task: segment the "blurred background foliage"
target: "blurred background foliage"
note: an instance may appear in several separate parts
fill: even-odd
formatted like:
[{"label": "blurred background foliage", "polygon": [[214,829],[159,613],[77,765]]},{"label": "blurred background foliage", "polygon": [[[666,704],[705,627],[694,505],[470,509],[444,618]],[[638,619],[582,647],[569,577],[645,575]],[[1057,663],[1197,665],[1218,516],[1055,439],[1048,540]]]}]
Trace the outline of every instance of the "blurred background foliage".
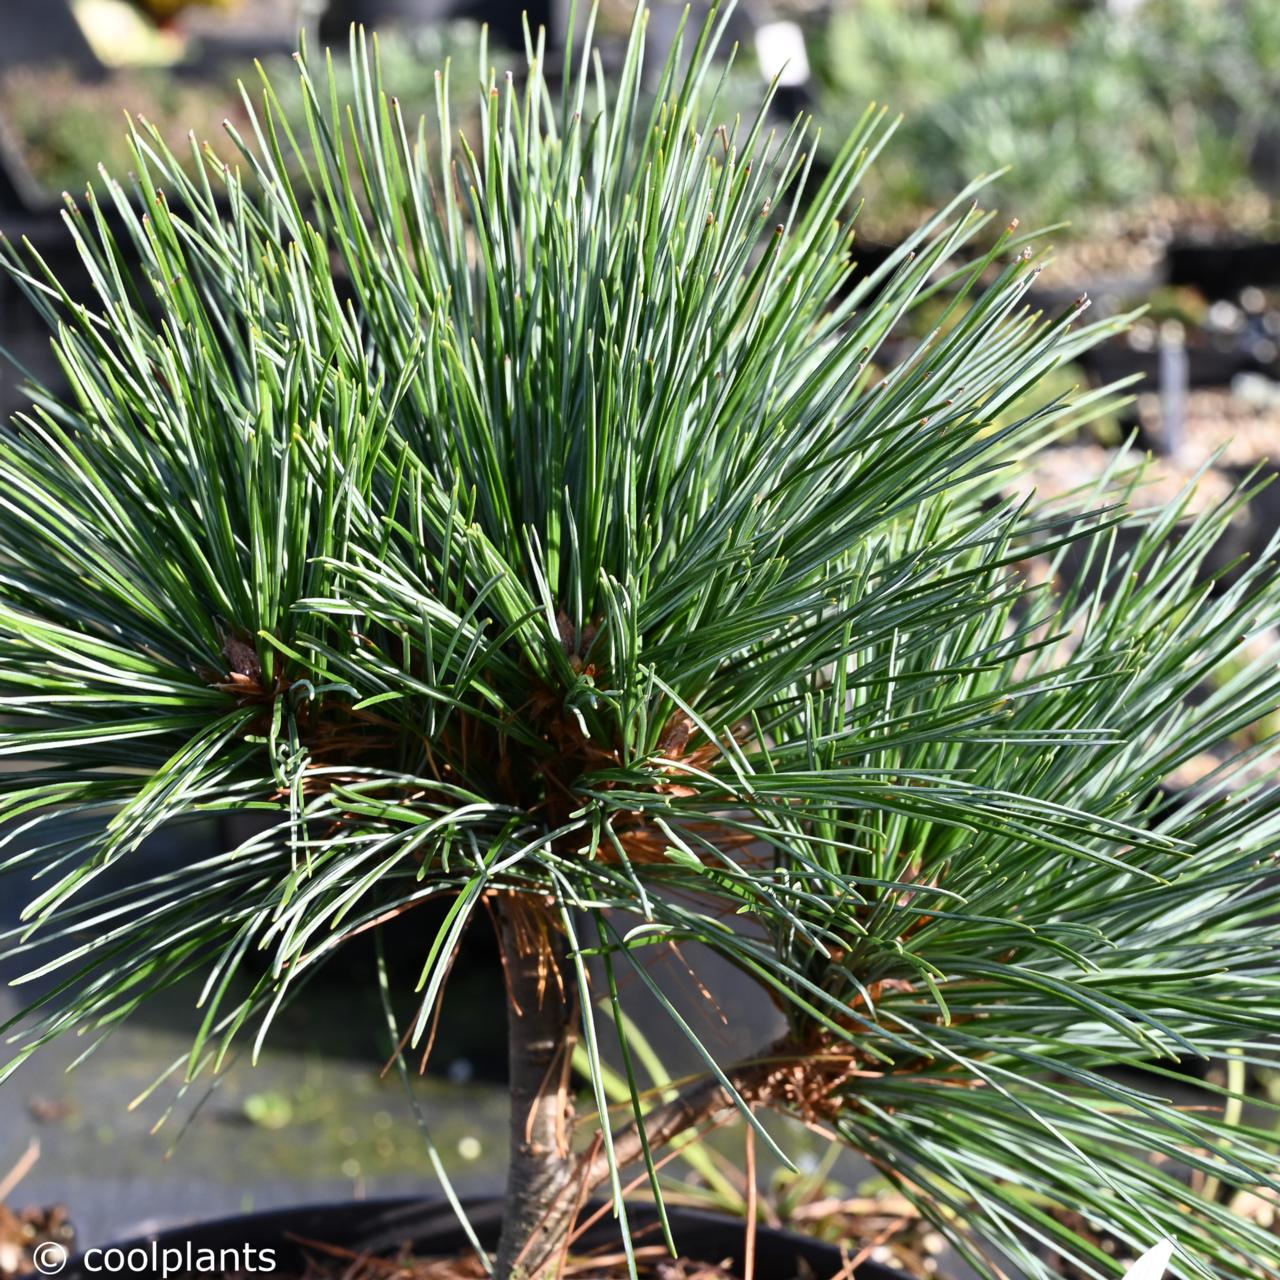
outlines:
[{"label": "blurred background foliage", "polygon": [[[207,76],[176,75],[171,68],[152,66],[119,69],[104,78],[88,80],[72,67],[13,67],[0,76],[0,116],[14,132],[31,175],[45,192],[79,192],[96,175],[100,164],[115,175],[132,170],[125,115],[143,116],[157,127],[168,146],[181,156],[189,151],[191,137],[229,162],[237,153],[226,132],[224,120],[242,131],[249,122],[239,83],[256,96],[259,79],[251,58],[216,66]],[[452,90],[470,102],[481,50],[481,30],[475,23],[457,21],[405,30],[392,28],[378,37],[384,73],[412,120],[435,108],[435,69],[451,58],[456,71]],[[301,86],[287,53],[267,53],[260,61],[278,90],[290,124],[302,139],[306,134]],[[343,102],[351,99],[350,73],[344,57],[334,61],[335,88]]]},{"label": "blurred background foliage", "polygon": [[[1224,229],[1266,230],[1275,215],[1269,198],[1280,158],[1280,5],[1271,0],[1115,0],[1109,5],[1066,0],[835,0],[757,0],[739,7],[757,23],[790,18],[804,28],[813,75],[800,102],[822,123],[827,157],[870,100],[904,116],[897,138],[880,159],[865,192],[864,234],[895,239],[976,176],[1006,169],[992,190],[1001,210],[1035,227],[1066,221],[1096,237],[1099,223],[1153,219]],[[144,113],[169,140],[181,142],[189,130],[224,151],[222,119],[243,120],[236,80],[256,81],[249,38],[209,56],[210,42],[226,27],[248,33],[269,11],[278,35],[322,25],[320,0],[74,0],[98,46],[113,31],[119,49],[122,14],[147,14],[169,40],[166,66],[129,66],[127,53],[105,77],[85,77],[79,69],[11,66],[0,75],[0,114],[38,184],[49,193],[81,188],[102,160],[111,168],[128,168],[121,112]],[[450,5],[440,0],[341,0],[342,15],[386,19],[381,41],[387,81],[415,112],[433,102],[433,70],[446,55],[469,77],[480,47],[476,22],[427,18],[465,11],[484,18],[486,5]],[[748,38],[725,87],[726,111],[756,100],[762,72]],[[605,0],[599,18],[606,40],[626,29],[630,7],[625,0]],[[137,34],[137,63],[162,56]],[[797,101],[783,94],[777,115],[783,119]],[[515,63],[495,39],[492,59]],[[267,68],[289,55],[283,50],[266,55]],[[501,21],[509,37],[515,24],[509,13]]]},{"label": "blurred background foliage", "polygon": [[[1099,211],[1138,216],[1163,197],[1189,202],[1188,213],[1201,214],[1205,202],[1224,202],[1223,218],[1257,189],[1253,166],[1280,91],[1280,6],[1272,0],[1150,0],[1125,14],[1061,3],[983,4],[968,0],[864,0],[836,8],[819,43],[822,86],[818,118],[834,124],[873,99],[904,115],[898,141],[877,166],[867,193],[867,211],[881,232],[899,232],[978,174],[1009,168],[996,187],[1003,207],[1035,226],[1071,219],[1083,233]],[[835,147],[838,127],[829,130],[828,146]]]}]

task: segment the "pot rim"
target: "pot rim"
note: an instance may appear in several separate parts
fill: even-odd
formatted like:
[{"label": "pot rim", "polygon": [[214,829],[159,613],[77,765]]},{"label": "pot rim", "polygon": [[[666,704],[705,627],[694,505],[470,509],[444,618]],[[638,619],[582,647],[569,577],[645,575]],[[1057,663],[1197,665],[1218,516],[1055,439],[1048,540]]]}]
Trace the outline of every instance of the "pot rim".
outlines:
[{"label": "pot rim", "polygon": [[[272,1243],[297,1248],[290,1236],[319,1240],[360,1251],[379,1251],[437,1240],[442,1254],[466,1247],[465,1233],[447,1200],[439,1194],[306,1203],[160,1228],[101,1248],[128,1250],[191,1246],[192,1250],[272,1247]],[[692,1258],[709,1262],[731,1257],[740,1267],[745,1225],[740,1217],[701,1208],[668,1204],[667,1211],[678,1248]],[[757,1236],[757,1275],[763,1280],[782,1280],[778,1267],[807,1265],[817,1280],[828,1280],[844,1267],[840,1246],[784,1228],[760,1225]],[[502,1199],[491,1196],[471,1196],[458,1198],[481,1240],[495,1238],[502,1222]],[[853,1280],[914,1280],[910,1275],[868,1259],[859,1268]],[[86,1256],[97,1248],[75,1254],[60,1274],[67,1280],[94,1280],[109,1273],[86,1266]],[[651,1227],[658,1219],[656,1208],[646,1201],[627,1206],[633,1228]],[[607,1216],[582,1238],[585,1245],[610,1236],[611,1216]],[[609,1202],[593,1198],[586,1208],[594,1210]]]}]

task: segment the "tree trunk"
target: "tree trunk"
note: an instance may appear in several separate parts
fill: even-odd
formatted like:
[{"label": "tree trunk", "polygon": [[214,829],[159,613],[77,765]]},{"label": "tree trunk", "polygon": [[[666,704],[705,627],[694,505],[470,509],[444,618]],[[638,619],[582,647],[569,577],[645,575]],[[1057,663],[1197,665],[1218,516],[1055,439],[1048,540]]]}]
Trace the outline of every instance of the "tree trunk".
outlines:
[{"label": "tree trunk", "polygon": [[568,972],[568,942],[535,905],[512,894],[497,905],[497,923],[509,995],[510,1155],[502,1230],[494,1280],[549,1280],[558,1267],[575,1212],[580,1178],[571,1148],[573,1113],[570,1072],[578,1018],[575,985]]},{"label": "tree trunk", "polygon": [[[575,1157],[572,1148],[573,1112],[571,1066],[579,1019],[577,984],[570,967],[568,942],[539,903],[512,893],[497,901],[495,913],[508,991],[508,1020],[510,1095],[510,1153],[502,1231],[493,1280],[552,1280],[557,1275],[581,1200],[609,1177],[609,1164],[599,1145]],[[647,1115],[645,1128],[654,1152],[688,1129],[731,1118],[736,1103],[715,1077],[700,1080]],[[784,1038],[754,1057],[727,1070],[726,1075],[740,1095],[750,1102],[760,1101],[779,1071],[795,1061],[796,1047]],[[640,1131],[631,1123],[614,1134],[614,1156],[621,1168],[642,1158]]]}]

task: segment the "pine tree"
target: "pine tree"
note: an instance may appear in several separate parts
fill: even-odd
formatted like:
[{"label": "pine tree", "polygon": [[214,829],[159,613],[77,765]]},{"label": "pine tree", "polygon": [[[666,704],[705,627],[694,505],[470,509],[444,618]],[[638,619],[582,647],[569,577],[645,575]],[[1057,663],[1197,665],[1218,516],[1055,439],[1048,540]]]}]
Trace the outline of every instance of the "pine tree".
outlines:
[{"label": "pine tree", "polygon": [[[345,104],[300,57],[306,131],[292,131],[267,83],[234,167],[197,148],[181,162],[139,121],[132,192],[108,176],[65,216],[96,296],[76,301],[33,251],[4,246],[8,269],[47,321],[69,392],[40,389],[0,446],[0,751],[24,767],[4,776],[5,870],[39,877],[23,934],[4,943],[60,982],[12,1025],[18,1062],[63,1032],[105,1033],[153,994],[198,977],[203,1015],[187,1074],[214,1072],[245,1036],[260,1046],[278,1012],[350,938],[432,900],[450,904],[424,962],[406,1045],[423,1046],[464,932],[495,920],[508,974],[512,1109],[511,1161],[499,1278],[554,1274],[581,1196],[610,1194],[630,1250],[623,1185],[656,1177],[665,1144],[737,1114],[771,1148],[766,1109],[808,1119],[866,1157],[986,1275],[1051,1276],[1045,1248],[1101,1276],[1121,1269],[1054,1210],[1075,1210],[1137,1252],[1167,1233],[1179,1237],[1178,1276],[1278,1277],[1273,1238],[1186,1183],[1275,1188],[1264,1134],[1235,1121],[1237,1091],[1217,1086],[1223,1108],[1175,1107],[1166,1087],[1188,1063],[1265,1063],[1278,1017],[1276,802],[1267,740],[1249,732],[1277,706],[1277,665],[1246,645],[1276,623],[1280,596],[1271,550],[1225,582],[1204,569],[1245,492],[1191,517],[1189,501],[1143,510],[1140,469],[1065,502],[1041,504],[1019,482],[1027,456],[1094,413],[1108,393],[1046,399],[1038,383],[1116,326],[1029,308],[1039,243],[993,227],[964,191],[873,274],[855,271],[854,192],[891,126],[868,109],[822,182],[810,178],[811,126],[723,118],[714,20],[644,88],[644,7],[617,76],[571,49],[553,86],[540,40],[520,77],[483,71],[474,128],[455,128],[445,72],[432,125],[404,120],[363,32],[352,36],[353,96]],[[786,1033],[740,1063],[720,1063],[651,977],[648,956],[696,941],[748,975],[785,1016]],[[267,815],[247,842],[107,893],[94,883],[160,828],[219,812]],[[629,1048],[622,983],[653,993],[706,1067],[677,1097],[654,1097]],[[926,304],[942,314],[907,359],[889,366],[885,342]],[[609,1111],[605,1057],[617,1049],[632,1099],[621,1121]],[[1193,787],[1168,780],[1208,750],[1222,763]],[[569,1058],[580,1042],[590,1067],[576,1110]]]}]

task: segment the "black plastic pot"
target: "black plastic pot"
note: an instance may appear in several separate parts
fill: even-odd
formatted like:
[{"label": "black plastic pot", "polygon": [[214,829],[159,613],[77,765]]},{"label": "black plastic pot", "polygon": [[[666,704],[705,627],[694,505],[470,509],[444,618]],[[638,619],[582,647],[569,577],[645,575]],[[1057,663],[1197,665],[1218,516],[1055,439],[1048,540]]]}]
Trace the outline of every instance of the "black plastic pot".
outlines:
[{"label": "black plastic pot", "polygon": [[1183,241],[1170,245],[1167,254],[1167,279],[1170,284],[1196,287],[1209,299],[1233,298],[1246,286],[1270,287],[1280,285],[1280,243],[1261,241],[1230,243]]},{"label": "black plastic pot", "polygon": [[[1136,351],[1122,339],[1113,339],[1082,353],[1078,360],[1096,382],[1103,384],[1140,374],[1142,380],[1137,390],[1154,390],[1159,386],[1160,355],[1158,351]],[[1245,372],[1270,372],[1270,368],[1243,347],[1221,349],[1206,345],[1190,345],[1186,348],[1188,384],[1191,388],[1213,388],[1229,386],[1235,376]]]},{"label": "black plastic pot", "polygon": [[[133,1260],[143,1262],[141,1271],[129,1266],[130,1274],[162,1276],[160,1250],[229,1250],[274,1250],[275,1274],[284,1274],[303,1261],[303,1239],[358,1253],[394,1254],[407,1245],[421,1256],[451,1256],[467,1249],[466,1236],[447,1204],[439,1200],[398,1199],[298,1208],[254,1214],[168,1231],[115,1246],[125,1253],[142,1250]],[[842,1270],[839,1248],[789,1232],[762,1228],[757,1236],[755,1274],[761,1280],[828,1280]],[[688,1258],[709,1262],[727,1261],[739,1270],[743,1265],[744,1230],[742,1221],[722,1215],[672,1207],[669,1215],[677,1246]],[[501,1225],[502,1204],[499,1200],[466,1200],[467,1214],[485,1244],[495,1242]],[[92,1250],[72,1260],[60,1275],[68,1280],[95,1280],[102,1275],[103,1254]],[[580,1248],[617,1243],[616,1226],[607,1214],[580,1242]],[[657,1240],[654,1211],[645,1205],[630,1209],[633,1233],[645,1232],[644,1241]],[[912,1280],[904,1274],[869,1261],[857,1269],[857,1280]],[[188,1271],[169,1272],[168,1280],[187,1280]]]}]

